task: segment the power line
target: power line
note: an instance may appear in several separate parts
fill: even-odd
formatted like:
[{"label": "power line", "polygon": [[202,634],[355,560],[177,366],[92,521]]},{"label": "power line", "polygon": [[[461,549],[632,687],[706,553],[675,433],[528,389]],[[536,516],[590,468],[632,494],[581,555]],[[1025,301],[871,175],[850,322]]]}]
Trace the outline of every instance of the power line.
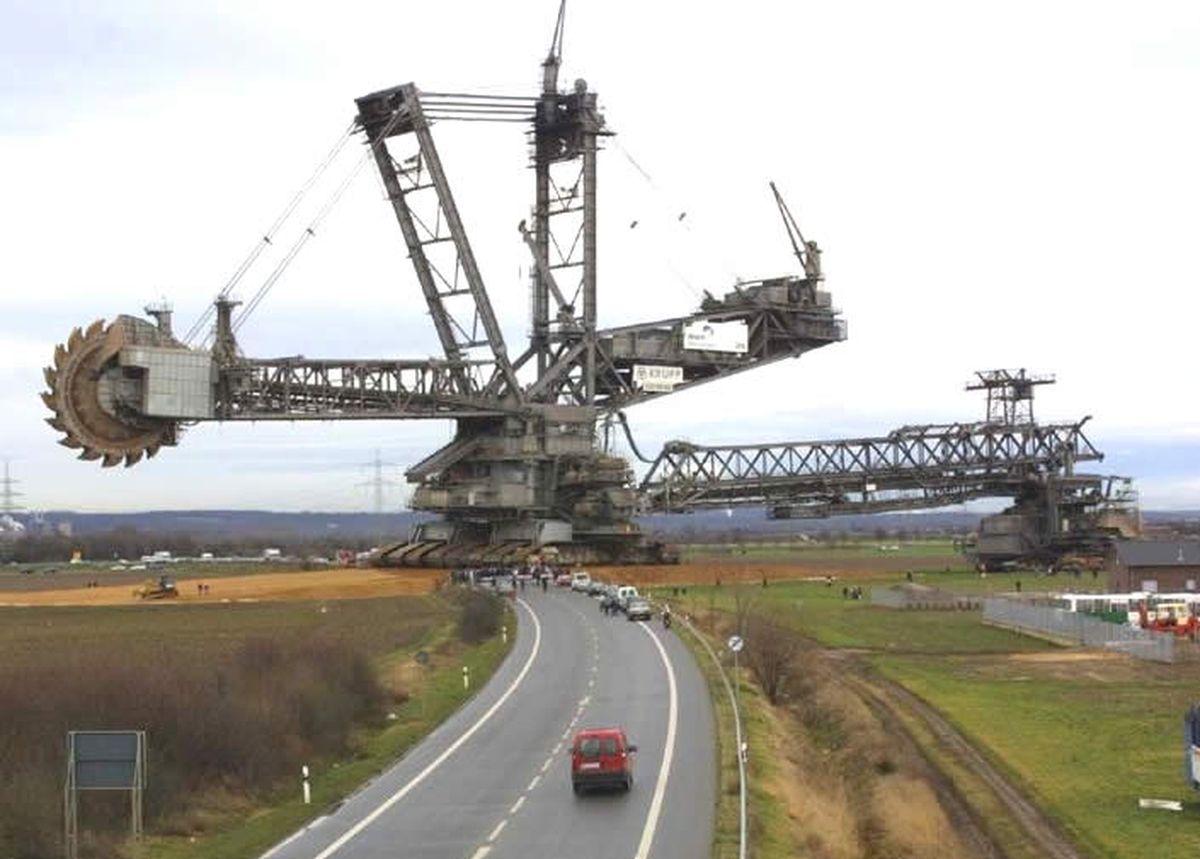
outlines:
[{"label": "power line", "polygon": [[5,458],[4,463],[3,477],[0,481],[0,513],[8,515],[21,511],[23,507],[16,503],[15,499],[24,494],[12,488],[21,481],[11,478],[10,471],[10,461]]},{"label": "power line", "polygon": [[373,476],[368,480],[355,485],[362,487],[370,487],[373,491],[373,512],[377,515],[381,515],[384,511],[384,493],[385,487],[397,485],[395,481],[385,478],[383,472],[385,466],[394,466],[395,463],[383,462],[380,451],[377,447],[373,460],[367,463],[362,463],[361,467],[373,468]]}]

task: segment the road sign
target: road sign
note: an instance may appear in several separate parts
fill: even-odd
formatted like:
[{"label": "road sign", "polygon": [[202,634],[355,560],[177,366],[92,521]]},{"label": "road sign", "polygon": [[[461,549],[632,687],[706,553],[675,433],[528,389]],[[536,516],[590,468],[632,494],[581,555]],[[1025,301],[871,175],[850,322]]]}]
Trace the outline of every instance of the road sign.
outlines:
[{"label": "road sign", "polygon": [[76,789],[111,789],[130,790],[142,787],[143,776],[140,767],[142,733],[135,731],[118,732],[102,731],[73,731],[69,748],[73,752]]},{"label": "road sign", "polygon": [[132,836],[139,841],[143,831],[143,794],[145,787],[145,731],[67,731],[66,783],[64,794],[65,843],[67,859],[75,859],[78,855],[79,834],[78,823],[78,793],[84,790],[118,790],[131,792]]},{"label": "road sign", "polygon": [[731,652],[736,653],[740,652],[744,646],[744,641],[739,635],[732,635],[727,641],[727,646]]}]

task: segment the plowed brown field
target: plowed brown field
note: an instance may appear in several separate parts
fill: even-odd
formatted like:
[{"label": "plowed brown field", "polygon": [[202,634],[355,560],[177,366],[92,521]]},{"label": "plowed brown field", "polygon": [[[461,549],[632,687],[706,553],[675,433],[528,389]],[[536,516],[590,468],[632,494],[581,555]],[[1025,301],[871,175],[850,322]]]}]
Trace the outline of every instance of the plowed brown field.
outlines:
[{"label": "plowed brown field", "polygon": [[[129,581],[92,588],[74,586],[58,588],[0,592],[0,606],[93,605],[207,603],[254,600],[359,599],[429,593],[449,578],[449,571],[441,569],[373,569],[339,568],[319,571],[289,571],[201,578],[192,571],[178,581],[180,598],[168,600],[142,600],[132,595],[136,582]],[[867,577],[884,573],[941,566],[946,561],[942,556],[908,557],[805,558],[782,561],[768,560],[716,559],[670,566],[618,566],[589,568],[593,577],[608,582],[630,583],[642,587],[651,586],[731,584],[740,581],[753,582],[832,577],[841,580]],[[202,595],[196,585],[204,581],[210,590]]]},{"label": "plowed brown field", "polygon": [[[0,593],[0,606],[92,605],[101,606],[140,603],[152,604],[219,603],[230,601],[264,600],[359,599],[429,593],[448,577],[445,570],[388,570],[340,568],[335,570],[279,572],[205,579],[191,578],[179,581],[180,598],[165,600],[142,600],[133,595],[133,586],[128,584],[63,589]],[[208,583],[209,591],[205,594],[199,594],[198,582]]]}]

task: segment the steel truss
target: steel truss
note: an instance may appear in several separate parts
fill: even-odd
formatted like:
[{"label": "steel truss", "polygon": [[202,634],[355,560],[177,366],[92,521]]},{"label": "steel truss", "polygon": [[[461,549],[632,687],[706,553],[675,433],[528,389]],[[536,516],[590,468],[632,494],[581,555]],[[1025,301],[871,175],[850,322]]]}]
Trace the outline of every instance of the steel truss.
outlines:
[{"label": "steel truss", "polygon": [[490,362],[321,360],[284,358],[269,360],[244,360],[223,373],[224,398],[217,401],[217,415],[224,420],[305,420],[403,418],[454,418],[504,415],[509,411],[501,402],[482,393],[494,365]]},{"label": "steel truss", "polygon": [[986,496],[1019,494],[1021,484],[1055,475],[1076,489],[1091,495],[1103,478],[1073,475],[1074,463],[1104,459],[1082,430],[1085,422],[1052,425],[975,423],[905,427],[883,437],[845,440],[717,447],[702,447],[678,440],[665,445],[640,486],[649,512],[672,512],[750,504],[764,504],[776,519],[944,506]]}]

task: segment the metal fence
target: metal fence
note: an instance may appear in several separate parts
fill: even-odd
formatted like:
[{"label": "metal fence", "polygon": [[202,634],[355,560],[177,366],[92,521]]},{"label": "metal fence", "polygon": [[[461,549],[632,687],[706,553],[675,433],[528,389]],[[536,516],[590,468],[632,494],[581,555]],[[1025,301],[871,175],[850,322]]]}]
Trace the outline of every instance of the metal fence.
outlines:
[{"label": "metal fence", "polygon": [[921,592],[889,587],[873,587],[870,591],[870,599],[873,604],[895,609],[946,610],[978,610],[981,606],[981,600],[976,597],[961,596],[942,591]]},{"label": "metal fence", "polygon": [[1113,623],[1061,608],[1033,605],[1008,599],[990,598],[984,600],[984,622],[996,625],[1070,641],[1085,646],[1124,652],[1138,659],[1169,663],[1176,662],[1176,643],[1173,636]]}]

